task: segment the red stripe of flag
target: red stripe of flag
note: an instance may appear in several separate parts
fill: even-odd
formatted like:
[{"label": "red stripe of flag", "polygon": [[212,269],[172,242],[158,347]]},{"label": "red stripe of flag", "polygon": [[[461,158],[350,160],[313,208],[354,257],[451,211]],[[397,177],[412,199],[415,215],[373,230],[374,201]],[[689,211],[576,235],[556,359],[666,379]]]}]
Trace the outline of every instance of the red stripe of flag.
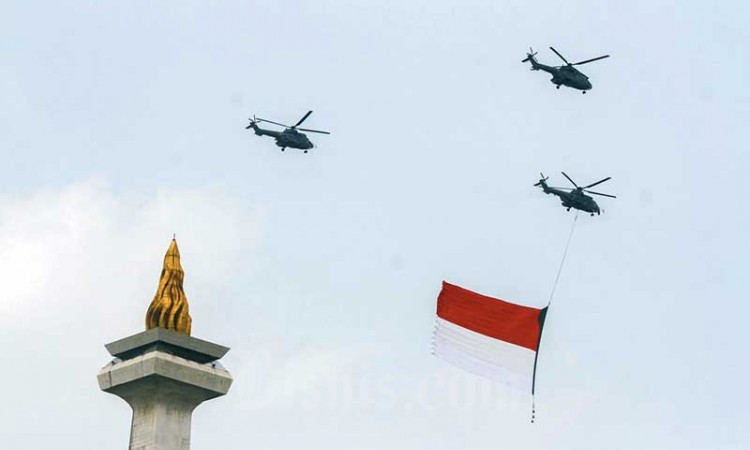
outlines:
[{"label": "red stripe of flag", "polygon": [[444,281],[442,289],[438,298],[437,313],[439,317],[462,327],[487,336],[527,348],[533,351],[537,351],[541,333],[540,317],[542,310],[515,304],[476,293]]}]

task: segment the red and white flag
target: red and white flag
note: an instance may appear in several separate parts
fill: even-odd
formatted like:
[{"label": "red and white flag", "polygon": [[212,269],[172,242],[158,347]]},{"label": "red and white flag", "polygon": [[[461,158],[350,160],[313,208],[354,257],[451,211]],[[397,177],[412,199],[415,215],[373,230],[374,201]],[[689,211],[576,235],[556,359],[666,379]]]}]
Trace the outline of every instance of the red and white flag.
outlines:
[{"label": "red and white flag", "polygon": [[434,337],[433,354],[463,369],[507,384],[533,394],[537,354],[547,308],[539,309],[515,304],[476,293],[448,283],[444,281],[437,303],[437,316]]}]

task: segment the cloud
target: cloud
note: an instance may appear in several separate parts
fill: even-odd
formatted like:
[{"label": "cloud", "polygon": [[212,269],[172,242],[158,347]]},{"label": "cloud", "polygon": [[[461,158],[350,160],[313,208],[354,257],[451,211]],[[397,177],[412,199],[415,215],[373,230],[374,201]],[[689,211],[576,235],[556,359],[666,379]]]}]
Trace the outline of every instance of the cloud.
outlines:
[{"label": "cloud", "polygon": [[177,233],[186,274],[186,288],[190,299],[190,286],[197,291],[209,290],[203,286],[222,285],[237,269],[242,255],[257,244],[260,236],[259,213],[217,187],[177,188],[161,189],[149,194],[116,192],[100,180],[88,180],[57,188],[43,189],[24,196],[16,197],[6,195],[0,198],[0,322],[5,327],[36,328],[38,323],[45,327],[94,319],[124,321],[118,332],[137,329],[156,286],[163,257],[173,233]]},{"label": "cloud", "polygon": [[327,343],[323,344],[306,343],[302,344],[293,344],[282,336],[274,340],[264,340],[251,348],[243,347],[233,349],[234,362],[230,369],[242,380],[233,387],[235,398],[242,398],[242,410],[261,410],[267,408],[276,408],[303,407],[307,410],[342,405],[335,403],[344,397],[351,403],[351,390],[354,383],[366,366],[372,362],[373,350],[360,345]]}]

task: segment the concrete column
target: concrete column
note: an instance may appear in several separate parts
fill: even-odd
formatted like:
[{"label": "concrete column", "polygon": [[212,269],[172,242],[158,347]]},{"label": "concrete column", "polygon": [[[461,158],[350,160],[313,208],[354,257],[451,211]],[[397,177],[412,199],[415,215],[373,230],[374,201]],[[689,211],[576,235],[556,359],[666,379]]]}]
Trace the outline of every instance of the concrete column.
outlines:
[{"label": "concrete column", "polygon": [[215,361],[229,349],[162,329],[154,329],[108,345],[108,349],[116,358],[99,372],[97,377],[101,389],[124,399],[133,409],[129,450],[190,450],[191,417],[193,410],[204,401],[226,394],[232,382],[231,375]]},{"label": "concrete column", "polygon": [[192,411],[197,405],[169,395],[155,394],[157,395],[132,399],[129,403],[133,411],[129,450],[142,450],[163,449],[186,450],[190,448],[191,421]]}]

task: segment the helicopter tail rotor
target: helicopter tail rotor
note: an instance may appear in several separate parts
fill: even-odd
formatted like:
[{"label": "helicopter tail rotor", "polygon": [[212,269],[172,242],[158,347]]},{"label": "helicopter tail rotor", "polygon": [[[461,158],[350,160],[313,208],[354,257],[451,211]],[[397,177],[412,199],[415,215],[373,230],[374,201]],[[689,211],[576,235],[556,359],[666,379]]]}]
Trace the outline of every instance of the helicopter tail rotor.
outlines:
[{"label": "helicopter tail rotor", "polygon": [[534,52],[532,48],[530,47],[526,58],[521,61],[522,62],[531,62],[532,68],[531,66],[531,70],[537,70],[536,67],[536,62],[535,57],[537,54],[537,52]]},{"label": "helicopter tail rotor", "polygon": [[249,117],[249,124],[244,128],[246,129],[250,129],[255,127],[258,121],[255,116],[254,114],[251,120]]},{"label": "helicopter tail rotor", "polygon": [[537,52],[534,52],[532,48],[530,46],[529,51],[527,54],[527,57],[520,62],[525,62],[529,61],[534,58],[537,54]]},{"label": "helicopter tail rotor", "polygon": [[540,180],[536,183],[535,182],[534,186],[539,186],[543,187],[546,185],[546,181],[547,181],[549,177],[545,177],[540,171],[540,176],[541,176]]}]

